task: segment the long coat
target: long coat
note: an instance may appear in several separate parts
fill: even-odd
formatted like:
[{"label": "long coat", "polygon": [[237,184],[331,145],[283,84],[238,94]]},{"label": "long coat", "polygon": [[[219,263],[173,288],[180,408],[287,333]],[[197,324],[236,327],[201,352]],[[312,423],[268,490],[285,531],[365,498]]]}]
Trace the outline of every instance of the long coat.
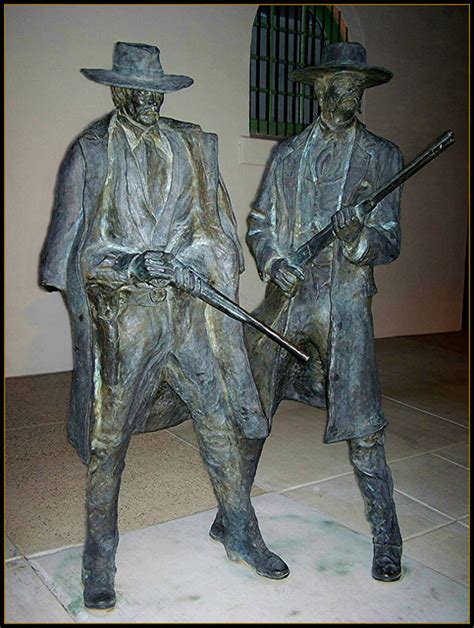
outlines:
[{"label": "long coat", "polygon": [[[94,360],[98,349],[84,274],[86,240],[91,239],[90,234],[107,174],[109,125],[113,112],[88,127],[69,147],[58,174],[52,218],[41,256],[39,274],[40,284],[48,289],[60,290],[64,296],[71,323],[74,365],[68,424],[68,437],[84,462],[90,461],[90,432],[94,419]],[[161,117],[160,128],[170,140],[174,154],[171,190],[165,208],[160,217],[160,228],[167,228],[167,250],[204,277],[214,286],[233,300],[238,299],[238,278],[243,269],[243,259],[229,197],[219,173],[217,155],[217,135],[204,132],[196,125]],[[229,406],[229,414],[239,427],[243,435],[252,438],[262,438],[268,434],[268,427],[251,373],[243,338],[242,325],[198,299],[187,298],[204,327],[196,332],[207,335],[223,386],[222,397]],[[190,417],[190,411],[171,388],[164,384],[150,413],[134,431],[149,431],[175,425]],[[175,311],[176,321],[184,313]],[[193,182],[183,189],[184,180]],[[138,248],[131,253],[142,252]]]},{"label": "long coat", "polygon": [[[330,293],[331,308],[328,347],[328,367],[324,369],[316,349],[309,341],[303,344],[312,357],[307,366],[301,367],[294,361],[289,368],[286,353],[250,328],[245,329],[246,342],[254,375],[267,416],[270,420],[282,399],[292,399],[318,407],[329,408],[325,441],[330,442],[365,436],[378,431],[386,424],[381,407],[380,390],[374,352],[371,300],[376,291],[373,273],[374,265],[388,263],[396,259],[400,250],[399,206],[401,189],[399,188],[382,200],[365,220],[359,239],[351,246],[336,239],[332,255]],[[314,181],[305,175],[304,150],[316,122],[299,135],[278,144],[269,160],[258,194],[248,218],[247,243],[255,259],[260,276],[265,281],[269,281],[269,268],[275,258],[288,258],[297,246],[294,242],[298,211],[311,211],[314,205],[317,192]],[[342,204],[355,204],[386,182],[403,167],[401,153],[396,145],[369,132],[361,122],[357,121],[355,140],[343,192]],[[263,302],[254,312],[255,316],[284,334],[292,317],[295,298],[289,300],[276,285],[269,282]],[[308,240],[313,234],[308,233],[303,240]]]}]

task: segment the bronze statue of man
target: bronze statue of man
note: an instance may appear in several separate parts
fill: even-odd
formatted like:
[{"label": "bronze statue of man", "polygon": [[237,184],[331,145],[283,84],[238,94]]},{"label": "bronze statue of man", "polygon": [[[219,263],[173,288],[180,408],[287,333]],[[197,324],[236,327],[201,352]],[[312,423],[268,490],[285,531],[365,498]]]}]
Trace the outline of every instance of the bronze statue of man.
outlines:
[{"label": "bronze statue of man", "polygon": [[[250,328],[244,330],[251,364],[267,417],[272,417],[282,399],[292,399],[329,410],[325,442],[348,441],[350,457],[366,506],[367,516],[371,525],[374,549],[372,575],[377,580],[392,581],[400,579],[402,544],[393,497],[393,485],[384,450],[384,418],[375,358],[371,301],[375,293],[374,266],[394,261],[400,252],[400,188],[388,195],[363,219],[353,207],[402,169],[402,156],[397,145],[368,131],[356,116],[364,90],[389,81],[393,74],[384,68],[367,65],[365,48],[357,43],[337,43],[326,46],[322,52],[321,65],[295,70],[289,77],[313,86],[320,108],[320,116],[300,134],[280,142],[274,149],[248,219],[247,242],[256,262],[260,277],[268,283],[264,300],[253,314],[306,350],[312,358],[306,367],[301,366]],[[293,262],[292,255],[315,234],[331,224],[336,238],[305,266]]]},{"label": "bronze statue of man", "polygon": [[118,541],[117,504],[126,451],[133,433],[166,428],[192,417],[203,461],[208,471],[220,510],[209,535],[224,544],[229,559],[245,561],[262,576],[277,579],[288,576],[288,566],[266,547],[249,497],[258,458],[269,429],[252,375],[244,343],[242,325],[199,299],[200,277],[235,301],[243,260],[230,200],[219,172],[216,134],[202,132],[200,126],[159,116],[164,94],[188,87],[194,81],[190,77],[164,74],[157,46],[120,42],[115,45],[112,70],[82,69],[86,78],[111,87],[115,110],[84,130],[68,149],[58,175],[52,219],[40,262],[40,284],[63,293],[70,317],[73,342],[74,371],[68,427],[69,438],[88,467],[87,488],[87,528],[82,571],[85,605],[95,609],[115,606],[115,557]]}]

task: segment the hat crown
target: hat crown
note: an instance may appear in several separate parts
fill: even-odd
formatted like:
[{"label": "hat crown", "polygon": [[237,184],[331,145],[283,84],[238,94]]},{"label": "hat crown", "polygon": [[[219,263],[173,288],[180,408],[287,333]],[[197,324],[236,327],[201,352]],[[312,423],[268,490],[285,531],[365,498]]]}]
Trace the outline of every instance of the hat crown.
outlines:
[{"label": "hat crown", "polygon": [[366,49],[361,44],[353,42],[340,42],[336,43],[330,44],[323,48],[321,56],[321,65],[357,65],[362,66],[367,65],[367,56]]},{"label": "hat crown", "polygon": [[160,50],[155,46],[138,43],[133,43],[117,42],[114,47],[113,60],[113,71],[125,76],[139,76],[145,79],[154,79],[162,77],[164,74],[160,60]]}]

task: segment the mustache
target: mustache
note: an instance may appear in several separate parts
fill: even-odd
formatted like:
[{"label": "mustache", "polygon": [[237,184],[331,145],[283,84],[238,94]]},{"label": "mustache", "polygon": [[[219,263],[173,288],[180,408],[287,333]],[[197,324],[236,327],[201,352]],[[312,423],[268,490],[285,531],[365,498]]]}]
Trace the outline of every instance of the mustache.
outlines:
[{"label": "mustache", "polygon": [[155,106],[145,106],[144,107],[140,107],[136,110],[141,114],[153,113],[158,114],[159,112],[159,108]]},{"label": "mustache", "polygon": [[339,106],[342,103],[347,100],[353,100],[360,108],[359,102],[359,98],[357,94],[355,93],[346,93],[338,98],[329,108],[331,112],[335,111]]}]

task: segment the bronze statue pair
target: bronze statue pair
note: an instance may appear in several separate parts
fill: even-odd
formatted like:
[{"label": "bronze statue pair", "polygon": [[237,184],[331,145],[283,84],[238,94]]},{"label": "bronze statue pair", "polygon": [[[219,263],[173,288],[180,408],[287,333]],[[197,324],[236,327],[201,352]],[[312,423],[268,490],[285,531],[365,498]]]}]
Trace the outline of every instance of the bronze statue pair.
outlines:
[{"label": "bronze statue pair", "polygon": [[[164,94],[192,85],[189,77],[164,74],[156,46],[117,42],[111,70],[81,70],[87,78],[111,87],[115,109],[81,133],[67,151],[58,175],[52,219],[40,263],[40,285],[63,293],[71,321],[74,367],[68,428],[69,438],[88,468],[86,536],[82,571],[86,607],[109,608],[115,605],[115,556],[118,542],[117,505],[126,452],[133,433],[166,428],[191,418],[219,508],[209,536],[223,543],[229,559],[245,561],[261,576],[281,580],[290,574],[286,563],[266,547],[249,497],[258,462],[274,414],[283,398],[328,408],[327,442],[348,440],[350,457],[365,501],[374,543],[372,577],[386,582],[400,579],[402,544],[393,497],[393,484],[384,453],[384,420],[374,352],[371,303],[375,290],[373,266],[392,262],[400,252],[400,188],[383,198],[365,218],[357,213],[356,204],[388,180],[403,166],[400,150],[394,144],[369,132],[356,116],[364,90],[390,80],[390,71],[367,65],[364,47],[355,43],[331,44],[324,49],[321,66],[294,71],[293,79],[312,84],[322,111],[318,119],[300,134],[279,143],[271,157],[248,219],[247,241],[263,281],[269,282],[265,298],[255,316],[311,356],[304,366],[271,339],[242,324],[211,299],[215,293],[237,303],[239,274],[243,271],[243,257],[229,196],[219,171],[217,137],[192,124],[159,116]],[[295,262],[292,255],[307,239],[330,223],[335,238],[306,266]]]}]

